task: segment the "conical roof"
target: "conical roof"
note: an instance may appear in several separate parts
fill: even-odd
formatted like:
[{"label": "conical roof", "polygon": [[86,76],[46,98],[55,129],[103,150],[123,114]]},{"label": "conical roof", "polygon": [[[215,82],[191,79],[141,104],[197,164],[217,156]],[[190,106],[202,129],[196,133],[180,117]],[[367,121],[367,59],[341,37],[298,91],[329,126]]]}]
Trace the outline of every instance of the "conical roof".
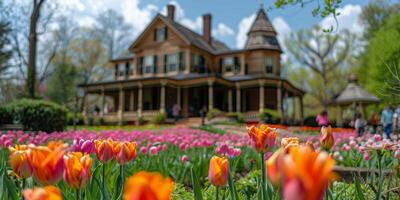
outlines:
[{"label": "conical roof", "polygon": [[262,8],[260,8],[258,12],[257,16],[250,29],[248,33],[248,35],[252,33],[253,32],[263,31],[268,32],[272,32],[275,36],[276,34],[276,32],[273,26],[265,12],[266,11]]},{"label": "conical roof", "polygon": [[276,37],[276,32],[265,11],[264,8],[261,7],[258,12],[256,18],[251,27],[248,33],[248,37],[245,48],[248,49],[268,49],[281,51],[281,49],[278,41]]},{"label": "conical roof", "polygon": [[362,87],[357,84],[357,80],[356,75],[352,74],[349,79],[349,83],[346,87],[339,95],[335,100],[336,105],[337,104],[350,104],[355,102],[370,103],[379,103],[380,101],[377,97],[363,89]]}]

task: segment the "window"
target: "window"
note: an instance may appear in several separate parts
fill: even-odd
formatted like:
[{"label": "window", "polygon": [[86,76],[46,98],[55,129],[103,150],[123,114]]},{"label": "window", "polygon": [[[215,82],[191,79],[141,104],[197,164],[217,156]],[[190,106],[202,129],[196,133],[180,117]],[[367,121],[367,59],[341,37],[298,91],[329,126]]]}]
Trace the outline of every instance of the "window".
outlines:
[{"label": "window", "polygon": [[168,72],[173,72],[177,71],[178,67],[178,62],[179,64],[178,58],[178,54],[176,53],[174,54],[172,54],[168,55],[168,60],[167,58],[168,64]]},{"label": "window", "polygon": [[125,72],[125,67],[124,63],[119,63],[118,66],[118,75],[120,76],[124,76]]},{"label": "window", "polygon": [[144,73],[146,74],[153,73],[154,62],[154,58],[151,54],[150,56],[145,56],[144,59]]},{"label": "window", "polygon": [[268,43],[268,44],[276,46],[274,45],[278,45],[278,43],[275,37],[269,36],[264,36],[264,43]]},{"label": "window", "polygon": [[223,59],[223,65],[226,73],[227,72],[232,72],[234,68],[234,57],[228,57]]},{"label": "window", "polygon": [[155,41],[160,42],[165,40],[166,38],[166,27],[160,27],[162,28],[157,28],[155,31]]},{"label": "window", "polygon": [[266,73],[272,74],[273,72],[273,59],[270,57],[266,57],[265,60],[265,69]]},{"label": "window", "polygon": [[191,72],[204,73],[205,73],[206,69],[205,71],[205,60],[203,56],[196,54],[192,54],[192,58],[191,63],[192,67],[191,68]]}]

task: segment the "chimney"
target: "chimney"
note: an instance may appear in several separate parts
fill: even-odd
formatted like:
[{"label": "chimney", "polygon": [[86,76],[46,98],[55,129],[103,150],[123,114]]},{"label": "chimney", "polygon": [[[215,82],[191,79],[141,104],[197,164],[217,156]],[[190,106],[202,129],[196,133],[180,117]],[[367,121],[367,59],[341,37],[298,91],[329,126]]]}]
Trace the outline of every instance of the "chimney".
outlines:
[{"label": "chimney", "polygon": [[211,14],[204,14],[203,17],[203,38],[210,44],[212,43],[211,26],[212,26],[211,22],[212,18]]},{"label": "chimney", "polygon": [[173,21],[174,21],[175,15],[175,6],[171,4],[168,4],[167,7],[167,17]]}]

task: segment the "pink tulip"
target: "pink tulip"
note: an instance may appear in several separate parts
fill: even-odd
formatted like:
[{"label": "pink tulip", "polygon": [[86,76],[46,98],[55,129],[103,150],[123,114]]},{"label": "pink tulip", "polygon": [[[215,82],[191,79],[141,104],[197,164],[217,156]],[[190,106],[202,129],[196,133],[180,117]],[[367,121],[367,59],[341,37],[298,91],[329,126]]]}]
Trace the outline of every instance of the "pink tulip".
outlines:
[{"label": "pink tulip", "polygon": [[189,157],[187,155],[183,155],[181,158],[181,162],[185,163],[189,161]]},{"label": "pink tulip", "polygon": [[149,151],[151,155],[157,155],[158,154],[158,150],[157,147],[151,146],[153,147],[150,147]]},{"label": "pink tulip", "polygon": [[140,153],[142,154],[146,154],[147,152],[147,148],[143,146],[140,148]]}]

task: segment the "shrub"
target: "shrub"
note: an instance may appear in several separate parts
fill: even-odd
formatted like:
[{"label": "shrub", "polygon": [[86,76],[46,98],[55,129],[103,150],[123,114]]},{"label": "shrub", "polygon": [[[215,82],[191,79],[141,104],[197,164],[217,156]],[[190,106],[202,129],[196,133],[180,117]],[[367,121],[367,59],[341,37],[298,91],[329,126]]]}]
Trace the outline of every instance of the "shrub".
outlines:
[{"label": "shrub", "polygon": [[145,124],[145,120],[143,116],[142,116],[138,118],[137,121],[137,125],[141,125]]},{"label": "shrub", "polygon": [[314,127],[318,126],[318,125],[315,119],[316,119],[316,116],[309,116],[305,118],[304,121],[304,125],[307,126],[316,126]]},{"label": "shrub", "polygon": [[199,127],[198,128],[198,129],[212,133],[213,133],[217,134],[222,135],[226,133],[224,130],[218,128],[211,125],[204,125]]},{"label": "shrub", "polygon": [[243,114],[239,112],[231,112],[227,114],[226,117],[234,119],[235,121],[239,123],[243,123],[245,122]]},{"label": "shrub", "polygon": [[6,107],[13,115],[13,121],[14,121],[23,125],[23,129],[29,131],[43,131],[47,132],[62,131],[67,124],[67,115],[68,111],[66,108],[55,103],[50,102],[41,100],[23,99],[14,101],[6,105]]},{"label": "shrub", "polygon": [[[82,114],[83,113],[78,112],[77,114],[76,112],[76,125],[83,125],[84,123],[84,118]],[[68,111],[67,116],[68,125],[73,125],[74,115],[74,113],[73,112],[69,112]]]},{"label": "shrub", "polygon": [[218,109],[215,108],[210,110],[207,112],[207,119],[210,120],[221,115],[222,115],[222,111],[221,111]]},{"label": "shrub", "polygon": [[154,116],[153,117],[151,120],[152,123],[154,124],[161,125],[159,124],[164,124],[166,118],[166,114],[164,113],[160,113],[162,112],[158,113]]},{"label": "shrub", "polygon": [[13,122],[13,114],[10,109],[7,108],[9,107],[3,106],[1,107],[0,108],[0,125],[5,124],[12,124]]},{"label": "shrub", "polygon": [[260,116],[259,116],[261,120],[262,120],[266,123],[277,123],[279,122],[281,118],[281,114],[278,111],[270,109],[264,109],[262,113],[260,113]]}]

